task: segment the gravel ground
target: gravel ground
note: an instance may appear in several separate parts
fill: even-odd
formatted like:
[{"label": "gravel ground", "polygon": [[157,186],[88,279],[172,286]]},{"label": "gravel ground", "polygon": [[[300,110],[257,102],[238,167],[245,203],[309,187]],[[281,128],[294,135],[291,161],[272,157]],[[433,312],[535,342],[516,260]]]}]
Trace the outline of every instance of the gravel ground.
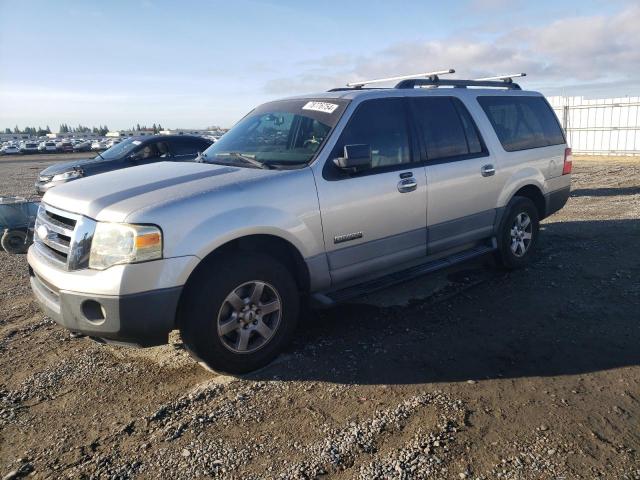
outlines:
[{"label": "gravel ground", "polygon": [[[529,268],[508,274],[491,269],[488,259],[420,279],[331,310],[309,314],[290,349],[268,368],[241,378],[215,375],[192,363],[176,334],[167,346],[145,349],[98,345],[87,338],[73,339],[39,311],[29,291],[25,257],[0,253],[0,474],[12,478],[213,478],[506,479],[640,479],[640,159],[575,158],[573,195],[564,210],[544,221],[537,259]],[[0,194],[30,194],[36,173],[53,160],[41,156],[0,159]]]}]

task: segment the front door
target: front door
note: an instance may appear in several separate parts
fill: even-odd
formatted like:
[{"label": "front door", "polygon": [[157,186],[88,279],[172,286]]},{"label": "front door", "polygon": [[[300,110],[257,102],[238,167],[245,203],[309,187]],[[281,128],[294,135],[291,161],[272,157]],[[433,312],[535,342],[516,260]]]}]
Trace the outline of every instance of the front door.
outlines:
[{"label": "front door", "polygon": [[[405,98],[385,98],[365,101],[358,106],[341,135],[317,182],[324,237],[332,280],[334,285],[366,275],[390,269],[410,260],[426,256],[426,177],[424,167],[415,163]],[[346,174],[333,164],[332,159],[343,155],[344,145],[365,144],[370,146],[372,153],[372,169],[355,174]]]}]

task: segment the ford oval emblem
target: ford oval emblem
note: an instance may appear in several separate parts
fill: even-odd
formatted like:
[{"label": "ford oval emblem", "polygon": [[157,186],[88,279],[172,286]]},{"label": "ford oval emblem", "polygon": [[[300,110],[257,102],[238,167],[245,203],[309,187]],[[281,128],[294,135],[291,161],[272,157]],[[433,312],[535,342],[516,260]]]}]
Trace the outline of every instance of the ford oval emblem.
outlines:
[{"label": "ford oval emblem", "polygon": [[40,240],[44,241],[48,239],[49,232],[48,228],[44,225],[40,225],[37,229],[36,231],[37,235]]}]

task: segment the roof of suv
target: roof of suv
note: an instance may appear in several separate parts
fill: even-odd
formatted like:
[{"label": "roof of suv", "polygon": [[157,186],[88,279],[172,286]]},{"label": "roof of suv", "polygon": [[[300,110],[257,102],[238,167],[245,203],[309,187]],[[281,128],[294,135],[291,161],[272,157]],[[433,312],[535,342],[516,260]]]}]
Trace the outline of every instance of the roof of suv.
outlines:
[{"label": "roof of suv", "polygon": [[440,95],[455,96],[501,95],[510,96],[542,96],[539,92],[523,90],[492,88],[463,88],[439,87],[437,88],[360,88],[346,89],[295,96],[284,98],[281,100],[310,98],[319,99],[336,99],[340,98],[349,100],[375,98],[410,96],[436,96]]}]

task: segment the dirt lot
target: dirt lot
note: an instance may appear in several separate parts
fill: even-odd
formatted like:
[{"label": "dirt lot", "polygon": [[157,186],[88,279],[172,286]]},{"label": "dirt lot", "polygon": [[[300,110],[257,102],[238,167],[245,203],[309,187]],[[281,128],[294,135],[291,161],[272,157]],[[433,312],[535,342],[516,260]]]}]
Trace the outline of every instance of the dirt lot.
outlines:
[{"label": "dirt lot", "polygon": [[[537,260],[527,269],[511,273],[498,272],[481,262],[406,284],[336,309],[310,314],[288,352],[268,368],[241,379],[213,375],[192,362],[175,335],[171,345],[145,350],[99,345],[88,339],[74,339],[40,313],[29,291],[25,257],[0,254],[0,474],[33,475],[38,478],[347,478],[557,479],[562,478],[640,479],[640,159],[575,158],[573,194],[566,208],[544,222]],[[29,194],[37,172],[50,161],[42,158],[0,159],[0,194]]]}]

